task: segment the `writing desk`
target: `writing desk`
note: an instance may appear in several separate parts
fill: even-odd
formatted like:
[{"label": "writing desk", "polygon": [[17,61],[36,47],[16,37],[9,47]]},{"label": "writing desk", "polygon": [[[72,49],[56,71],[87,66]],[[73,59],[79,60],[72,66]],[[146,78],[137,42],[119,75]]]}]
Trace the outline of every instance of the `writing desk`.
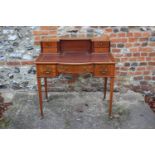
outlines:
[{"label": "writing desk", "polygon": [[41,53],[35,61],[37,73],[37,78],[38,90],[41,116],[43,116],[43,108],[42,93],[41,78],[44,78],[45,94],[45,95],[48,100],[47,78],[50,78],[58,76],[60,74],[67,73],[76,74],[91,73],[95,77],[104,78],[104,99],[106,96],[107,82],[107,78],[110,78],[110,88],[109,111],[109,116],[111,116],[112,112],[112,108],[113,90],[114,86],[115,68],[115,62],[113,57],[110,52],[110,41],[108,40],[103,40],[83,39],[62,39],[58,40],[45,42],[41,42]]}]

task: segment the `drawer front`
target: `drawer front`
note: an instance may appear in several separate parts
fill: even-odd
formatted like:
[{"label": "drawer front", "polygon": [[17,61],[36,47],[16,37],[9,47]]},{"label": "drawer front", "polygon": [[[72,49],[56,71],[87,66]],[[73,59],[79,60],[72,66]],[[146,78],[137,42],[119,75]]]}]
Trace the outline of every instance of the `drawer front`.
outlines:
[{"label": "drawer front", "polygon": [[93,72],[93,68],[94,70],[93,65],[58,65],[58,69],[57,67],[58,72],[63,73],[89,73]]},{"label": "drawer front", "polygon": [[56,70],[56,66],[54,65],[37,65],[37,76],[41,76],[46,77],[56,76],[57,75]]},{"label": "drawer front", "polygon": [[107,77],[110,76],[114,76],[114,73],[115,69],[114,65],[104,65],[100,64],[102,65],[98,64],[100,65],[95,65],[95,76],[98,77],[105,77],[103,76]]}]

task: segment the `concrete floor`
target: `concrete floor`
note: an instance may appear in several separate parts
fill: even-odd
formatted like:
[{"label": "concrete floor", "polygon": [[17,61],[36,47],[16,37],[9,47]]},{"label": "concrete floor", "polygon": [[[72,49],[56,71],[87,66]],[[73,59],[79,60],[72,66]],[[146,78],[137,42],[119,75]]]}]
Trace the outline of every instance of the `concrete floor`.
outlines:
[{"label": "concrete floor", "polygon": [[[54,129],[112,129],[125,128],[129,129],[136,128],[134,129],[145,128],[155,128],[155,115],[147,104],[144,103],[144,99],[142,95],[131,91],[124,94],[116,93],[114,94],[113,113],[113,117],[109,118],[107,113],[108,109],[108,104],[107,100],[103,100],[103,92],[55,92],[49,93],[49,102],[44,101],[44,119],[41,119],[39,112],[38,97],[36,92],[15,92],[12,98],[13,105],[6,111],[4,115],[4,119],[0,120],[0,128],[26,129],[40,129],[38,128],[47,129],[45,128]],[[9,93],[3,93],[6,99],[9,95]]]}]

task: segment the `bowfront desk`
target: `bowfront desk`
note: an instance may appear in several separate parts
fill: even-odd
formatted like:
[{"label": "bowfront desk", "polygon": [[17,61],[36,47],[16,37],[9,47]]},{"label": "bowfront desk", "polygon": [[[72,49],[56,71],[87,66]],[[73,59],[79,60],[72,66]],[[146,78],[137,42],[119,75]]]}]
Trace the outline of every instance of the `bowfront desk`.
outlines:
[{"label": "bowfront desk", "polygon": [[109,111],[109,116],[111,116],[112,112],[112,108],[113,90],[114,86],[115,68],[115,62],[113,57],[111,53],[110,52],[110,41],[107,39],[90,39],[86,38],[88,39],[60,39],[51,41],[41,42],[41,53],[35,61],[37,73],[37,79],[39,99],[41,116],[43,116],[43,110],[42,91],[41,78],[44,78],[45,95],[48,100],[48,89],[47,78],[52,78],[64,73],[75,74],[91,73],[95,77],[103,78],[104,80],[104,98],[106,97],[107,81],[108,77],[110,80],[110,88]]}]

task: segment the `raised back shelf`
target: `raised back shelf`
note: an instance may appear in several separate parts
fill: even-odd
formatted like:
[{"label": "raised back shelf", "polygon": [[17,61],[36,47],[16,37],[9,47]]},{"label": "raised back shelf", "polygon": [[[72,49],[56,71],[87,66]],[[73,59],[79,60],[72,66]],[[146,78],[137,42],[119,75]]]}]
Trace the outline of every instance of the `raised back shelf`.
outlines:
[{"label": "raised back shelf", "polygon": [[92,44],[91,40],[60,40],[59,44],[60,48],[59,47],[60,51],[61,52],[92,52]]},{"label": "raised back shelf", "polygon": [[108,39],[104,40],[106,39],[78,39],[74,38],[76,39],[71,38],[73,39],[67,38],[69,39],[59,39],[51,41],[47,41],[41,42],[41,52],[44,53],[55,53],[72,52],[80,52],[82,54],[84,52],[91,53],[95,52],[96,53],[105,53],[110,52],[110,42]]}]

